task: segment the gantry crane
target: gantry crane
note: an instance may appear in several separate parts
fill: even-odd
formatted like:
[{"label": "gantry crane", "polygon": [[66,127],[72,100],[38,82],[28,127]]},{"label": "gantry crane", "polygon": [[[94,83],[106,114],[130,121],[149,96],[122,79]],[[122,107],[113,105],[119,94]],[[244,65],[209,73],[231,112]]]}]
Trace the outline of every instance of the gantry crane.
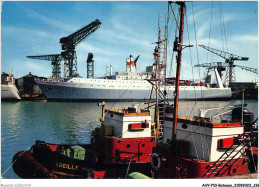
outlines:
[{"label": "gantry crane", "polygon": [[49,54],[51,55],[46,55],[30,56],[25,56],[28,58],[40,60],[51,61],[52,69],[52,78],[57,79],[55,78],[60,78],[61,76],[61,61],[63,60],[63,56],[60,54]]},{"label": "gantry crane", "polygon": [[235,75],[233,67],[235,67],[234,62],[235,60],[246,61],[250,58],[246,57],[242,57],[226,52],[212,48],[202,45],[198,45],[201,47],[221,57],[225,59],[225,63],[228,63],[228,69],[226,75],[225,82],[227,82],[228,81],[229,83],[235,81]]},{"label": "gantry crane", "polygon": [[222,71],[225,71],[228,66],[222,65],[222,62],[213,62],[211,63],[207,63],[194,65],[194,67],[204,67],[208,69],[207,76],[208,74],[211,69],[215,69],[216,68],[218,72],[218,75],[219,73],[221,80],[222,78]]},{"label": "gantry crane", "polygon": [[258,74],[258,69],[248,67],[237,65],[234,66],[237,67],[238,67],[244,70],[252,72],[256,74]]},{"label": "gantry crane", "polygon": [[64,58],[65,74],[63,75],[73,77],[75,76],[78,76],[77,69],[77,60],[75,48],[76,46],[77,45],[100,27],[101,23],[97,18],[96,20],[92,22],[86,26],[77,31],[70,35],[66,37],[62,37],[60,40],[61,45],[63,52],[62,50],[61,54]]},{"label": "gantry crane", "polygon": [[[211,69],[215,69],[216,68],[222,80],[222,71],[225,71],[227,67],[228,69],[229,67],[229,65],[222,65],[222,62],[214,62],[210,63],[207,63],[194,65],[194,67],[204,67],[208,69],[207,76],[208,74]],[[258,70],[254,68],[247,67],[238,65],[233,65],[233,67],[238,67],[247,71],[254,72],[252,73],[258,74]]]}]

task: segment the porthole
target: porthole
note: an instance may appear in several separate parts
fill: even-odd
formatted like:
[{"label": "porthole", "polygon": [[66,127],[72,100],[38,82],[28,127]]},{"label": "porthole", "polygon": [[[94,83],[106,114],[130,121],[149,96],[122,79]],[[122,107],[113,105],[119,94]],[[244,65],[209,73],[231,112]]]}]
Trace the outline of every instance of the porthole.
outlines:
[{"label": "porthole", "polygon": [[182,126],[180,126],[184,129],[187,129],[188,125],[187,127],[187,124],[182,124]]},{"label": "porthole", "polygon": [[112,119],[113,115],[113,114],[111,114],[110,116]]}]

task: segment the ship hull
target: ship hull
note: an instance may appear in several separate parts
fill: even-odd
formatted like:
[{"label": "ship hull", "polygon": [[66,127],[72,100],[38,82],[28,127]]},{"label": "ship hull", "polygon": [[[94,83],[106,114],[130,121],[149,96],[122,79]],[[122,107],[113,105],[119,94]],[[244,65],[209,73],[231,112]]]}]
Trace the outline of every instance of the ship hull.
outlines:
[{"label": "ship hull", "polygon": [[4,100],[20,100],[21,98],[17,89],[15,85],[9,84],[5,85],[1,85],[1,99]]},{"label": "ship hull", "polygon": [[[150,98],[151,88],[152,87],[150,83],[146,81],[137,80],[135,81],[119,81],[115,80],[113,81],[109,80],[95,79],[85,79],[86,82],[78,82],[80,83],[72,82],[50,82],[38,81],[37,83],[41,89],[48,101],[99,101],[103,100],[108,101],[146,101]],[[180,86],[180,93],[179,95],[181,100],[227,100],[231,98],[231,88],[210,88],[203,86]],[[175,86],[166,86],[167,100],[173,100]],[[155,92],[152,93],[152,99],[155,99]],[[160,91],[164,91],[164,87],[162,87]]]}]

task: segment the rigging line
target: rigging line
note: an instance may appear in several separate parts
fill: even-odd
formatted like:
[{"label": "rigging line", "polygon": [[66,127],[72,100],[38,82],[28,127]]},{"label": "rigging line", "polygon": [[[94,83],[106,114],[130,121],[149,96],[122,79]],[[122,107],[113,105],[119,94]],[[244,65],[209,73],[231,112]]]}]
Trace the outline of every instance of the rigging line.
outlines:
[{"label": "rigging line", "polygon": [[173,9],[172,6],[172,4],[170,4],[171,9],[175,19],[176,23],[176,24],[179,30],[178,20],[177,22],[178,19],[177,19]]},{"label": "rigging line", "polygon": [[[210,46],[211,30],[212,22],[213,8],[213,0],[212,2],[211,13],[210,26],[209,36],[208,47]],[[206,61],[208,64],[208,57],[209,51],[207,51],[207,61]]]},{"label": "rigging line", "polygon": [[[199,62],[198,47],[197,34],[196,29],[195,18],[194,14],[193,1],[192,4],[192,11],[193,17],[194,29],[195,35],[196,47],[197,59],[198,63],[196,64],[201,64]],[[198,70],[199,76],[199,80],[201,80],[200,67]],[[201,88],[201,93],[202,99],[204,99],[203,95],[202,86]],[[205,100],[202,100],[202,104],[203,106],[203,101]]]},{"label": "rigging line", "polygon": [[201,120],[199,123],[200,133],[199,131],[201,145],[203,158],[205,161],[205,155],[203,142],[202,138],[201,129]]},{"label": "rigging line", "polygon": [[[194,74],[194,70],[192,58],[191,48],[189,48],[190,56],[190,61],[191,59],[190,63],[191,62],[192,73],[193,83],[195,81]],[[186,20],[187,25],[186,23],[188,38],[189,44],[190,46],[190,39],[188,21],[187,16],[186,17],[185,16]],[[190,113],[190,116],[196,104],[197,99],[196,94],[195,88],[194,87],[195,95],[195,102],[193,107]]]},{"label": "rigging line", "polygon": [[231,105],[231,102],[229,102],[226,106],[222,107],[222,109],[216,113],[216,114],[211,117],[213,117],[217,115],[223,110],[230,105]]},{"label": "rigging line", "polygon": [[[130,87],[132,85],[133,85],[134,82],[132,82],[124,92],[120,95],[118,99],[120,99]],[[117,103],[119,102],[115,102],[112,104],[113,105],[108,108],[110,109]],[[105,115],[109,112],[108,111],[104,113],[106,114]]]},{"label": "rigging line", "polygon": [[[174,52],[172,49],[172,53],[171,62],[169,74],[173,76],[172,74],[173,64]],[[175,39],[177,35],[178,28],[176,26],[175,30],[175,34],[174,39],[175,41]],[[179,16],[180,16],[178,13],[178,19],[179,21]],[[173,46],[174,46],[174,41],[173,42]],[[173,49],[173,47],[171,48]]]},{"label": "rigging line", "polygon": [[[171,17],[170,16],[169,4],[168,3],[167,18],[167,39],[166,42],[168,47],[169,45],[169,33],[171,33],[172,28],[172,24],[171,24],[170,23],[170,28],[169,26],[170,20]],[[171,48],[167,48],[166,53],[169,54],[170,54],[170,51],[167,51]],[[167,75],[167,66],[165,70],[165,71]],[[169,78],[169,74],[168,72],[168,76]],[[168,56],[167,59],[168,61]]]},{"label": "rigging line", "polygon": [[205,135],[206,143],[208,156],[210,156],[209,143],[210,143],[207,138],[207,133],[206,124],[204,124],[205,126],[204,125]]},{"label": "rigging line", "polygon": [[222,19],[224,34],[226,47],[227,53],[228,51],[227,42],[225,28],[225,24],[224,19],[222,5],[220,1],[221,9]]},{"label": "rigging line", "polygon": [[221,18],[221,12],[220,1],[219,3],[219,7],[220,21],[221,34],[222,44],[222,50],[225,51],[224,48],[223,36],[223,32]]},{"label": "rigging line", "polygon": [[[199,133],[201,136],[201,127],[199,123],[199,126],[195,129],[193,131],[192,127],[193,129],[193,125],[192,125],[190,120],[191,132],[183,138],[184,141],[187,137],[191,136],[192,137],[193,143],[195,150],[197,158],[198,159],[199,159],[198,154],[197,147],[194,141],[194,138],[193,133],[197,134],[195,133],[197,132],[194,132],[200,128],[200,133]],[[204,149],[202,150],[204,159],[205,159],[204,154]],[[203,146],[202,147],[203,149]]]},{"label": "rigging line", "polygon": [[[197,35],[195,21],[194,10],[193,5],[193,1],[192,3],[192,7],[193,19],[194,25],[195,37],[196,45],[197,59],[199,65],[199,63],[198,49]],[[200,76],[200,68],[199,70],[199,78]]]},{"label": "rigging line", "polygon": [[[190,63],[191,62],[192,73],[193,81],[195,81],[194,76],[194,71],[192,57],[191,48],[189,48],[190,56],[190,61],[191,59]],[[186,16],[186,21],[187,25],[186,23],[187,28],[187,32],[188,36],[189,46],[191,44],[190,41],[189,28],[188,24],[189,26],[188,21],[187,17]],[[196,99],[196,96],[195,97]]]},{"label": "rigging line", "polygon": [[[200,160],[198,154],[197,147],[194,140],[194,135],[191,133],[191,135],[193,143],[195,150],[196,156],[199,162],[200,162]],[[191,126],[191,130],[192,132],[192,126],[193,128],[192,124],[190,124]]]},{"label": "rigging line", "polygon": [[251,153],[250,151],[252,158],[254,169],[256,172],[257,170],[257,165],[254,159],[254,156],[252,148],[252,143],[250,139],[250,147],[251,145],[250,149]]},{"label": "rigging line", "polygon": [[[190,56],[191,63],[192,73],[193,83],[195,81],[194,74],[194,70],[192,58],[191,48],[189,48]],[[187,15],[186,17],[186,21],[187,25],[186,23],[188,36],[189,46],[190,44],[190,39],[188,22]],[[190,116],[192,112],[193,111],[195,106],[196,106],[197,102],[197,98],[195,89],[194,87],[195,98],[195,102],[193,107],[191,111],[190,112]]]}]

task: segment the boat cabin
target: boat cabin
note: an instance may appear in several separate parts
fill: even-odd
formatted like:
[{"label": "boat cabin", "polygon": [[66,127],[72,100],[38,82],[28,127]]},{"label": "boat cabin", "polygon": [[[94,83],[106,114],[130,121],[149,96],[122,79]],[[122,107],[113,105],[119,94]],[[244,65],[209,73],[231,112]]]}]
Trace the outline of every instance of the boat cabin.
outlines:
[{"label": "boat cabin", "polygon": [[141,109],[138,111],[136,107],[129,107],[128,109],[112,110],[105,110],[105,114],[104,121],[101,126],[94,131],[92,135],[92,143],[94,146],[96,151],[100,153],[102,157],[103,162],[108,163],[123,163],[134,162],[149,163],[152,151],[152,149],[156,144],[155,138],[152,134],[151,127],[152,126],[151,119],[150,111],[145,110]]},{"label": "boat cabin", "polygon": [[[234,138],[244,133],[244,126],[239,122],[230,122],[214,123],[208,118],[201,118],[193,116],[194,117],[178,117],[177,130],[176,140],[183,140],[189,143],[189,148],[186,154],[192,157],[201,159],[207,162],[213,161],[217,161],[226,151],[229,147],[233,144]],[[173,117],[167,117],[165,122],[163,136],[163,143],[167,143],[167,141],[172,137]],[[238,158],[238,155],[233,158]],[[233,157],[232,154],[230,157]]]},{"label": "boat cabin", "polygon": [[104,125],[106,136],[114,136],[120,138],[126,138],[147,137],[151,137],[151,116],[149,111],[141,110],[139,113],[136,108],[129,107],[128,109],[112,110],[106,110],[106,113],[104,121]]}]

